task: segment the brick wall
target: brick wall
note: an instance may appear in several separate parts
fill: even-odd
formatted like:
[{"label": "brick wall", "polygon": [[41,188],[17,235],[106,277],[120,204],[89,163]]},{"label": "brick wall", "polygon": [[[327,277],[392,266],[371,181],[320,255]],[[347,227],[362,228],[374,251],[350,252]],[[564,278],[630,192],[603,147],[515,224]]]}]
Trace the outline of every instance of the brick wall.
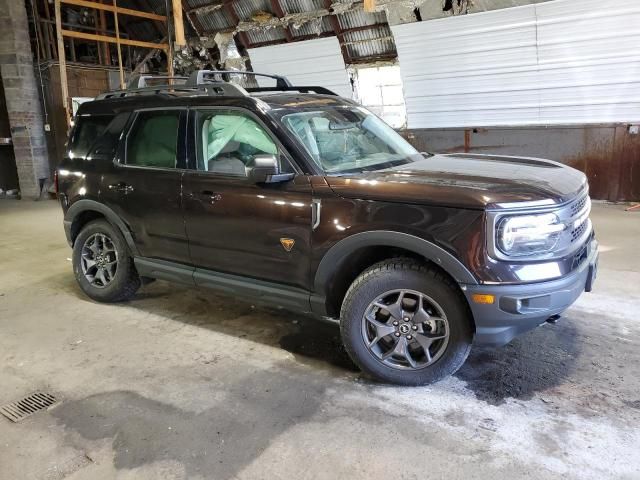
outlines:
[{"label": "brick wall", "polygon": [[0,0],[0,70],[4,87],[7,112],[10,125],[20,189],[23,197],[35,197],[39,195],[40,188],[39,183],[41,179],[49,179],[50,175],[39,87],[35,74],[31,49],[25,3],[18,0]]}]

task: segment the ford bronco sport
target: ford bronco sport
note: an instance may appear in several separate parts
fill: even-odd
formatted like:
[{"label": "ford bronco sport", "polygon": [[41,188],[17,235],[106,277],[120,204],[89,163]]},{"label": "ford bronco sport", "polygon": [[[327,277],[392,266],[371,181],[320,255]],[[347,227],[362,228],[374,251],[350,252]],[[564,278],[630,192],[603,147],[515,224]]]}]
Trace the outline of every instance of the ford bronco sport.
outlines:
[{"label": "ford bronco sport", "polygon": [[144,77],[129,89],[107,93],[80,107],[56,180],[68,241],[73,249],[73,271],[82,291],[99,302],[128,300],[147,279],[161,279],[199,287],[210,287],[253,303],[268,304],[338,322],[345,348],[362,371],[384,381],[408,385],[428,384],[454,372],[464,363],[472,344],[500,345],[560,314],[585,290],[590,292],[596,273],[598,250],[591,223],[587,180],[580,171],[543,159],[469,154],[432,155],[418,152],[391,128],[364,108],[321,87],[292,86],[285,78],[273,76],[275,87],[240,87],[223,72],[201,71],[163,86],[149,86]]}]

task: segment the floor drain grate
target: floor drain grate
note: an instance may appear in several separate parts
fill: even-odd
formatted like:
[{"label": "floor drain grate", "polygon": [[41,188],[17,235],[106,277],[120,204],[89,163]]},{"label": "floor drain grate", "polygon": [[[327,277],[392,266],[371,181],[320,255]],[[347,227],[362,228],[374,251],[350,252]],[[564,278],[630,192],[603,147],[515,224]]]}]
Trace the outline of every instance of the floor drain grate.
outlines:
[{"label": "floor drain grate", "polygon": [[0,407],[0,413],[13,422],[18,422],[31,415],[41,410],[47,409],[59,401],[53,395],[46,393],[36,392],[20,400],[4,405]]}]

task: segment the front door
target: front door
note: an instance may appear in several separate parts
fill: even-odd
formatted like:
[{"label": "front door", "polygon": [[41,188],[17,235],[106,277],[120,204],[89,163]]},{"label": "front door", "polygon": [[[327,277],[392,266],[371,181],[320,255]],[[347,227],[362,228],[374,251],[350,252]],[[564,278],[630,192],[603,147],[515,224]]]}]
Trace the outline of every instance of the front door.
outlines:
[{"label": "front door", "polygon": [[300,174],[288,182],[272,184],[255,184],[249,180],[248,175],[256,155],[275,155],[279,157],[282,171],[295,171],[284,150],[262,122],[249,111],[242,109],[208,109],[192,111],[190,115],[194,148],[193,155],[197,160],[194,170],[186,172],[183,180],[185,220],[192,261],[197,267],[215,272],[225,273],[285,284],[303,289],[308,289],[310,239],[312,220],[311,187],[307,177]]},{"label": "front door", "polygon": [[107,184],[103,185],[104,195],[120,198],[124,202],[123,217],[131,230],[140,256],[182,263],[190,263],[187,239],[185,231],[181,194],[184,156],[184,140],[184,133],[187,112],[183,109],[142,110],[136,112],[130,128],[120,150],[114,173]]}]

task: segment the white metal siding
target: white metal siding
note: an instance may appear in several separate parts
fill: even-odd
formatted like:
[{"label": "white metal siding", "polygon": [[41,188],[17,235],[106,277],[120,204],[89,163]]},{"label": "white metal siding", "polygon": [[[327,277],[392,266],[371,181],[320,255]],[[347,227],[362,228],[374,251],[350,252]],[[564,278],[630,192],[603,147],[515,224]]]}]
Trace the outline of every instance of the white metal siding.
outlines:
[{"label": "white metal siding", "polygon": [[397,47],[403,80],[409,128],[428,128],[509,125],[571,124],[640,121],[640,0],[556,0],[546,3],[396,26],[392,27]]},{"label": "white metal siding", "polygon": [[337,37],[327,37],[318,39],[256,48],[248,50],[253,70],[257,72],[284,75],[295,85],[306,86],[322,86],[330,89],[340,95],[348,98],[352,97],[351,85],[346,70]]}]

